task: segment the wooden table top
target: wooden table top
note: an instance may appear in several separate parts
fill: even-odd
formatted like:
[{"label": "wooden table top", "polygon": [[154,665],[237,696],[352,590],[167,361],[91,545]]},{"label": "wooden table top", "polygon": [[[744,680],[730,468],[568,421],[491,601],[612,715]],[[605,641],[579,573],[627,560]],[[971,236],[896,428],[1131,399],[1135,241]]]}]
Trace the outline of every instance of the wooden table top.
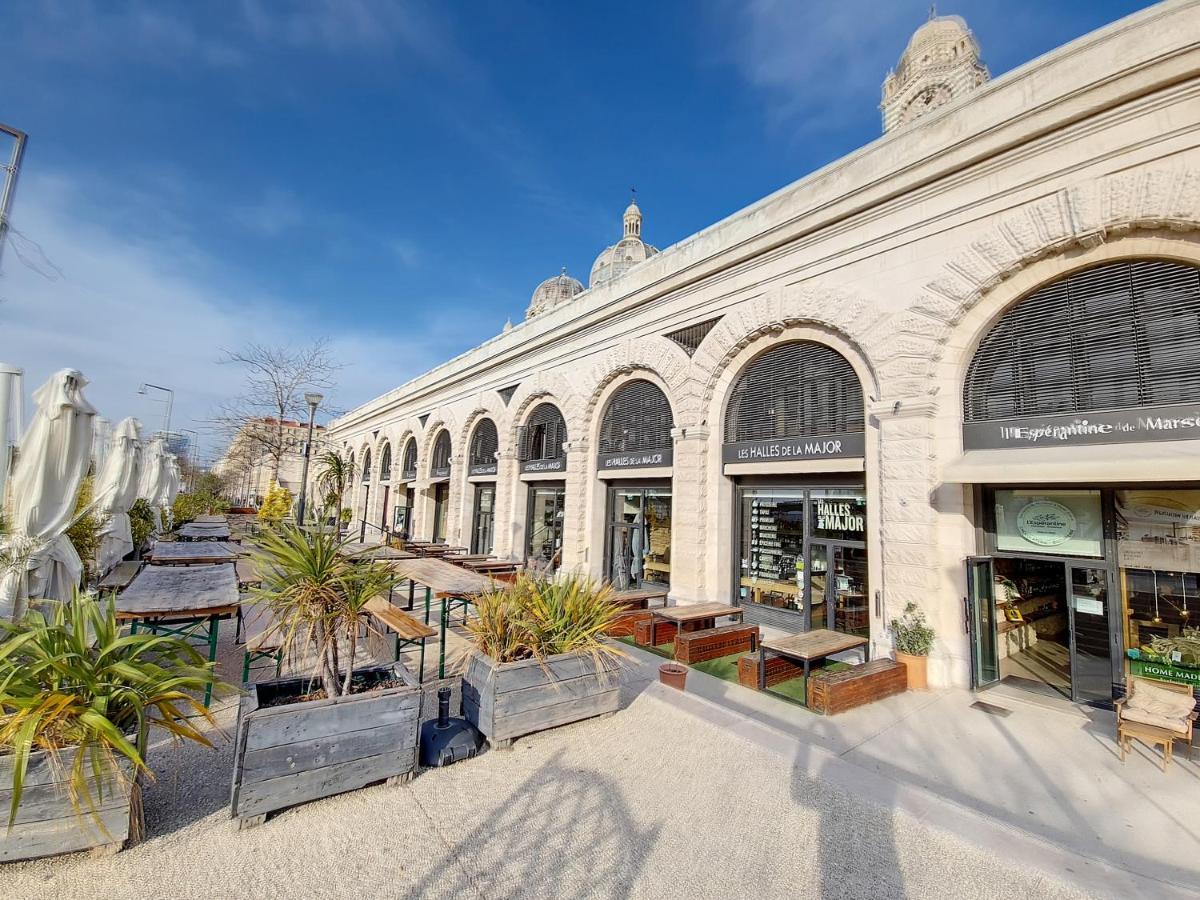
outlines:
[{"label": "wooden table top", "polygon": [[393,605],[385,598],[381,596],[370,599],[364,606],[367,612],[380,623],[386,626],[405,640],[418,640],[438,635],[437,629],[426,625],[411,615]]},{"label": "wooden table top", "polygon": [[117,596],[116,611],[118,619],[133,619],[153,616],[231,614],[239,607],[238,587],[234,567],[231,563],[190,567],[145,567],[125,591]]},{"label": "wooden table top", "polygon": [[262,579],[256,564],[250,559],[246,558],[242,558],[235,561],[235,570],[239,588],[261,585]]},{"label": "wooden table top", "polygon": [[214,514],[210,515],[201,515],[196,517],[193,521],[198,524],[228,524],[228,520],[225,515]]},{"label": "wooden table top", "polygon": [[466,560],[460,564],[465,568],[476,572],[507,571],[521,569],[521,564],[516,562],[499,560]]},{"label": "wooden table top", "polygon": [[190,541],[188,542],[160,542],[155,545],[150,554],[151,563],[157,565],[182,565],[194,563],[213,563],[232,562],[248,552],[237,546],[224,541]]},{"label": "wooden table top", "polygon": [[760,646],[779,654],[800,659],[817,659],[867,644],[868,638],[825,629],[816,629],[810,631],[778,638],[763,639]]},{"label": "wooden table top", "polygon": [[388,545],[358,542],[351,542],[344,545],[341,550],[342,555],[352,559],[410,559],[417,558],[416,554],[395,548]]},{"label": "wooden table top", "polygon": [[180,538],[195,540],[228,540],[232,534],[228,525],[196,525],[192,523],[181,527],[176,531]]},{"label": "wooden table top", "polygon": [[631,601],[650,600],[668,597],[668,589],[664,587],[657,589],[634,589],[623,591],[618,591],[613,594],[616,601]]},{"label": "wooden table top", "polygon": [[495,583],[489,578],[440,559],[426,558],[417,558],[395,562],[395,568],[400,574],[416,583],[430,588],[436,596],[469,596],[479,594],[493,589]]},{"label": "wooden table top", "polygon": [[122,590],[130,584],[142,566],[141,561],[134,560],[119,562],[115,568],[105,575],[98,585],[100,590]]},{"label": "wooden table top", "polygon": [[496,559],[489,554],[448,554],[444,557],[447,561],[457,563],[491,561]]},{"label": "wooden table top", "polygon": [[732,615],[739,615],[743,612],[742,608],[717,602],[706,602],[653,609],[654,615],[674,622],[687,622]]}]

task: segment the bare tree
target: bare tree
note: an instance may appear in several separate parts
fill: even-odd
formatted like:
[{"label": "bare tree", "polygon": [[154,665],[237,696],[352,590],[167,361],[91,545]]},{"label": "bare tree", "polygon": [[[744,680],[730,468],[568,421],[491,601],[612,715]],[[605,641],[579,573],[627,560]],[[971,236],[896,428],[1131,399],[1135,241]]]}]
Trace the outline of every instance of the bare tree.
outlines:
[{"label": "bare tree", "polygon": [[218,424],[227,434],[237,456],[246,459],[257,459],[269,466],[276,482],[285,456],[293,450],[294,435],[289,433],[286,420],[307,423],[308,409],[304,397],[307,392],[328,390],[334,386],[333,376],[343,367],[330,356],[328,339],[322,339],[300,348],[251,344],[238,351],[224,351],[223,364],[237,364],[246,371],[243,393],[222,407],[216,418]]}]

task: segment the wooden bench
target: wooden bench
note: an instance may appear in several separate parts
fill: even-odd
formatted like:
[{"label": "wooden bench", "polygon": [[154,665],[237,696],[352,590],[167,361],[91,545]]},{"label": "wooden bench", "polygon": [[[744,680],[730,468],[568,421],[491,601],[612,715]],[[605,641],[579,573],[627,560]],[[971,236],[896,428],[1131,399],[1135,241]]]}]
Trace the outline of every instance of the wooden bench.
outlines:
[{"label": "wooden bench", "polygon": [[372,598],[363,607],[370,616],[395,635],[394,660],[399,660],[402,647],[416,645],[420,650],[420,666],[418,676],[418,683],[423,682],[425,655],[425,642],[427,638],[438,635],[438,630],[425,624],[403,610],[393,605],[383,596]]},{"label": "wooden bench", "polygon": [[254,562],[248,559],[240,558],[235,561],[235,570],[240,590],[244,590],[256,587],[261,587],[262,579]]},{"label": "wooden bench", "polygon": [[[766,686],[771,687],[788,680],[804,676],[803,664],[784,657],[773,656],[768,658],[766,665]],[[758,690],[759,651],[743,655],[738,661],[738,681],[742,686]]]},{"label": "wooden bench", "polygon": [[675,623],[661,620],[653,620],[654,630],[653,638],[650,630],[653,616],[652,612],[644,611],[642,617],[634,621],[634,640],[636,644],[644,646],[657,646],[671,642],[675,639],[678,629]]},{"label": "wooden bench", "polygon": [[140,560],[121,562],[101,579],[98,586],[100,593],[119,593],[129,586],[140,570],[142,565]]},{"label": "wooden bench", "polygon": [[282,635],[275,619],[267,607],[260,605],[246,608],[243,614],[243,623],[246,639],[244,647],[244,654],[242,680],[243,684],[249,683],[250,670],[253,662],[268,659],[275,663],[275,678],[281,675],[283,652]]},{"label": "wooden bench", "polygon": [[627,637],[634,636],[637,623],[642,622],[648,622],[652,615],[648,610],[636,609],[624,611],[616,615],[612,623],[606,631],[607,635],[613,637]]},{"label": "wooden bench", "polygon": [[828,715],[832,715],[907,691],[907,675],[905,665],[892,659],[881,658],[838,672],[813,672],[807,687],[809,709]]},{"label": "wooden bench", "polygon": [[738,653],[753,652],[757,650],[759,635],[759,626],[739,623],[692,632],[685,631],[676,635],[674,648],[676,661],[685,664],[701,662]]},{"label": "wooden bench", "polygon": [[1130,721],[1121,721],[1118,727],[1118,742],[1121,760],[1124,764],[1130,748],[1131,741],[1135,739],[1142,741],[1152,748],[1156,745],[1161,745],[1163,749],[1161,768],[1165,773],[1173,757],[1173,744],[1175,739],[1179,738],[1178,734],[1167,729],[1147,724]]}]

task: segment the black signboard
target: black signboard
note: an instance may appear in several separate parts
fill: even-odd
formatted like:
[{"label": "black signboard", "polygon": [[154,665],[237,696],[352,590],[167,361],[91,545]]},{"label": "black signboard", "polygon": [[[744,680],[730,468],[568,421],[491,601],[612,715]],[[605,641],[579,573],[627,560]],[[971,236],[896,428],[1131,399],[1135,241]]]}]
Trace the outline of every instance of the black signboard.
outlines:
[{"label": "black signboard", "polygon": [[851,432],[842,434],[724,443],[722,451],[723,463],[750,463],[820,459],[852,458],[865,456],[865,437],[863,432]]},{"label": "black signboard", "polygon": [[439,467],[431,467],[431,478],[448,478],[450,474],[450,466],[441,466]]},{"label": "black signboard", "polygon": [[1193,403],[1097,412],[1044,415],[963,423],[963,444],[965,450],[1094,445],[1200,439],[1200,403]]},{"label": "black signboard", "polygon": [[468,470],[469,476],[480,476],[493,475],[497,474],[498,468],[497,462],[492,463],[478,464],[471,465]]},{"label": "black signboard", "polygon": [[673,464],[673,449],[667,449],[611,453],[603,453],[598,455],[598,467],[599,471],[636,468],[669,467]]},{"label": "black signboard", "polygon": [[551,459],[543,459],[523,461],[521,464],[521,473],[546,473],[561,472],[565,471],[566,465],[566,459],[562,457]]}]

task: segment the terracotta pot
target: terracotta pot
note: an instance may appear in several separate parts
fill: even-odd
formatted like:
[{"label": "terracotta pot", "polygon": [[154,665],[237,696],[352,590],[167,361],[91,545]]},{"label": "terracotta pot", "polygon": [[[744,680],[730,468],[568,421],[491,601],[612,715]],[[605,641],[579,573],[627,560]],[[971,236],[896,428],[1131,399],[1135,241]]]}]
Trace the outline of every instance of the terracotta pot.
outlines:
[{"label": "terracotta pot", "polygon": [[659,679],[661,683],[679,690],[684,690],[686,678],[688,670],[687,667],[676,663],[664,663],[659,666]]},{"label": "terracotta pot", "polygon": [[909,690],[926,690],[928,686],[927,677],[927,656],[914,656],[896,650],[895,655],[895,660],[906,665],[907,682]]}]

